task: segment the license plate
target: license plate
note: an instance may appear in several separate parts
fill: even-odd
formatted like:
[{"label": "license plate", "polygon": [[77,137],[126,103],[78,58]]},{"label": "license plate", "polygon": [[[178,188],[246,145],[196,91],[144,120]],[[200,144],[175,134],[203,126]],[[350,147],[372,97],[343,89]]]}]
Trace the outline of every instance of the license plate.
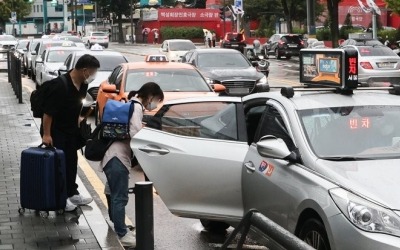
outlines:
[{"label": "license plate", "polygon": [[240,94],[249,93],[249,89],[247,88],[231,88],[230,90],[229,88],[229,93],[234,94]]},{"label": "license plate", "polygon": [[392,63],[377,63],[378,67],[381,68],[393,68],[394,66],[394,64]]},{"label": "license plate", "polygon": [[237,44],[233,44],[230,46],[234,47],[238,47],[238,45]]},{"label": "license plate", "polygon": [[296,47],[299,45],[295,44],[289,44],[289,47],[293,48],[292,47],[298,48]]}]

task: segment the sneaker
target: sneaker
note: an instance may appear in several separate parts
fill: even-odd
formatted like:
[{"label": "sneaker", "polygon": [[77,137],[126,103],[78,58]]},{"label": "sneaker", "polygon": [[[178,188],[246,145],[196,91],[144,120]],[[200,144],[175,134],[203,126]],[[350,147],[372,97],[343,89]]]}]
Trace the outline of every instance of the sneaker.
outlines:
[{"label": "sneaker", "polygon": [[67,199],[66,205],[64,211],[67,212],[71,212],[76,210],[77,208],[78,207],[69,200],[71,199]]},{"label": "sneaker", "polygon": [[86,205],[92,202],[93,200],[93,198],[89,197],[83,197],[83,196],[79,194],[80,195],[75,195],[69,198],[69,199],[73,204],[78,206],[79,205]]},{"label": "sneaker", "polygon": [[124,236],[119,238],[119,239],[121,243],[124,247],[136,247],[136,239],[134,235],[133,237],[133,234],[129,232],[124,235]]}]

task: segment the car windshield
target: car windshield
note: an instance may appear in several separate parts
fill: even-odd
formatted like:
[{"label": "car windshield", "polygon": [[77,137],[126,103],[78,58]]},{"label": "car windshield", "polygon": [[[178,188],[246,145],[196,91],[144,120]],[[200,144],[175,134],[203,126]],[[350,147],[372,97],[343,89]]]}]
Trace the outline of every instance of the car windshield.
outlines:
[{"label": "car windshield", "polygon": [[240,34],[230,33],[228,34],[227,35],[227,39],[231,41],[240,41],[244,40],[244,38],[243,34]]},{"label": "car windshield", "polygon": [[22,49],[26,48],[29,42],[29,40],[21,40],[23,41],[19,41],[16,48],[18,49]]},{"label": "car windshield", "polygon": [[130,70],[127,75],[126,82],[126,91],[138,90],[144,84],[148,82],[154,82],[160,85],[161,89],[168,92],[209,92],[211,91],[208,85],[200,74],[196,70],[192,69],[164,69],[150,68],[152,69],[140,70]]},{"label": "car windshield", "polygon": [[35,42],[35,40],[31,42],[30,45],[29,51],[30,49],[30,51],[35,49],[36,47],[40,42],[40,40],[36,40]]},{"label": "car windshield", "polygon": [[385,57],[390,56],[397,56],[391,49],[385,46],[359,46],[358,48],[360,55],[365,57],[372,56],[381,56]]},{"label": "car windshield", "polygon": [[200,67],[225,68],[243,68],[252,66],[250,64],[241,53],[200,53],[198,56],[198,66]]},{"label": "car windshield", "polygon": [[195,45],[191,42],[181,41],[178,42],[176,41],[172,42],[169,42],[169,50],[172,51],[190,51],[188,50],[196,49]]},{"label": "car windshield", "polygon": [[58,50],[56,51],[50,51],[48,54],[47,58],[47,62],[54,63],[65,62],[66,58],[71,54],[74,52],[71,50]]},{"label": "car windshield", "polygon": [[298,44],[300,41],[300,37],[298,36],[284,36],[280,39],[284,42],[287,43],[294,43]]},{"label": "car windshield", "polygon": [[71,41],[77,43],[83,43],[83,42],[79,37],[73,36],[64,36],[62,37],[58,37],[57,40]]},{"label": "car windshield", "polygon": [[5,35],[0,35],[0,41],[14,41],[17,39],[13,36]]},{"label": "car windshield", "polygon": [[[41,46],[39,53],[40,54],[46,49],[48,49],[54,47],[62,47],[62,46],[64,42],[59,41],[61,42],[56,42],[46,43],[42,44],[45,46]],[[69,43],[71,43],[69,47],[76,47],[76,44],[72,42]]]},{"label": "car windshield", "polygon": [[90,35],[93,36],[107,36],[105,33],[101,32],[94,32]]},{"label": "car windshield", "polygon": [[[100,64],[100,69],[99,67],[98,71],[111,71],[118,65],[122,63],[126,63],[127,62],[125,58],[121,55],[94,55],[98,60]],[[80,55],[75,58],[75,64],[78,60],[82,55]]]},{"label": "car windshield", "polygon": [[299,116],[308,141],[315,154],[321,158],[354,158],[367,159],[390,158],[400,158],[400,106],[351,106],[349,107],[336,107],[315,109],[303,110],[298,111]]}]

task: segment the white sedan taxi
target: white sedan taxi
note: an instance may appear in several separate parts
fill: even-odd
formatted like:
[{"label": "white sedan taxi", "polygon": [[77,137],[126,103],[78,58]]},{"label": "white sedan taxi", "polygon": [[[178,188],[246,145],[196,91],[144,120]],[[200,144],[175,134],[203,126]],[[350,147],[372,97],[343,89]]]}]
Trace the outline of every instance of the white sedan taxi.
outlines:
[{"label": "white sedan taxi", "polygon": [[[222,226],[226,223],[235,226],[249,209],[256,209],[316,249],[325,250],[361,249],[366,250],[400,250],[400,87],[357,89],[357,51],[330,50],[326,53],[320,49],[308,54],[301,54],[302,66],[316,67],[316,74],[308,72],[301,81],[310,85],[317,84],[332,87],[306,88],[284,88],[280,91],[254,94],[243,97],[215,97],[175,100],[165,104],[160,110],[131,141],[131,147],[140,164],[170,211],[177,216],[200,219],[206,227]],[[328,77],[317,72],[333,72],[338,69],[340,74]]]}]

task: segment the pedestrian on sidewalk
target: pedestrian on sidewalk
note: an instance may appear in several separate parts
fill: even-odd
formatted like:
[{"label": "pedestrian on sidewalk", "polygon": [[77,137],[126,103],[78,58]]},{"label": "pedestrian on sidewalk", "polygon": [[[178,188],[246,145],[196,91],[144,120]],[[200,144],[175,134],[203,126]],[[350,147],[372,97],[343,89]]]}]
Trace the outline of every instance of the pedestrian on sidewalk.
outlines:
[{"label": "pedestrian on sidewalk", "polygon": [[[119,238],[122,245],[128,247],[136,247],[136,240],[133,234],[129,232],[125,223],[125,208],[128,203],[129,170],[131,169],[131,162],[132,154],[130,146],[130,139],[113,142],[106,152],[100,164],[100,170],[104,172],[107,178],[111,201],[111,205],[110,209],[111,219],[114,224],[114,228]],[[143,126],[142,123],[144,106],[149,111],[156,109],[159,103],[163,101],[164,97],[163,92],[158,84],[151,82],[145,84],[137,91],[131,91],[128,96],[129,100],[135,101],[134,106],[134,110],[130,120],[130,135],[131,139]]]},{"label": "pedestrian on sidewalk", "polygon": [[79,123],[83,119],[80,115],[82,107],[82,100],[86,95],[89,83],[93,81],[100,65],[99,61],[91,55],[85,54],[77,62],[75,68],[65,74],[66,82],[60,76],[43,85],[46,89],[44,94],[43,109],[44,113],[40,130],[42,137],[42,142],[48,146],[53,146],[64,151],[66,160],[66,180],[68,197],[65,212],[74,211],[77,205],[86,205],[94,200],[90,197],[84,197],[78,193],[78,186],[76,183],[78,158],[77,151],[81,145],[79,145],[80,138]]},{"label": "pedestrian on sidewalk", "polygon": [[158,44],[159,40],[159,34],[157,30],[154,32],[154,36],[155,44]]},{"label": "pedestrian on sidewalk", "polygon": [[213,30],[212,32],[212,47],[215,47],[216,45],[216,34]]}]

